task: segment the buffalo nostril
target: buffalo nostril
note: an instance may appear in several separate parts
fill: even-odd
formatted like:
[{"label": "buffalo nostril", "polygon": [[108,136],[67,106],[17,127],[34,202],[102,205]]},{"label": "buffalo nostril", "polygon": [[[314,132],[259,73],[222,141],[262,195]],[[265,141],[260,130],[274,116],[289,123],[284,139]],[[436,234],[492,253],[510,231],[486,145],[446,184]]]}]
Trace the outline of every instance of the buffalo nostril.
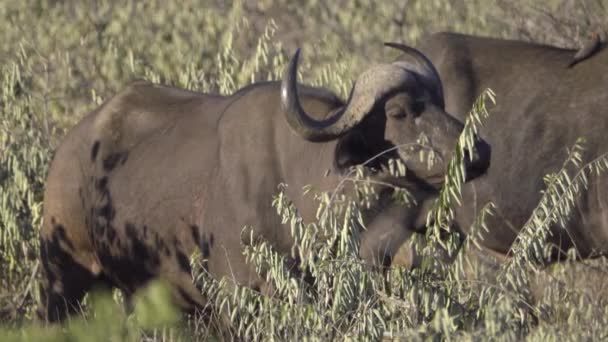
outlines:
[{"label": "buffalo nostril", "polygon": [[479,151],[475,148],[471,151],[467,150],[464,154],[465,162],[468,166],[473,167],[481,162],[483,159],[480,155]]},{"label": "buffalo nostril", "polygon": [[464,153],[464,157],[469,164],[474,164],[478,158],[478,153],[475,148],[471,151],[469,150],[465,150]]},{"label": "buffalo nostril", "polygon": [[477,140],[471,152],[472,154],[465,153],[465,160],[467,175],[467,180],[475,178],[485,173],[490,164],[491,156],[491,149],[489,145],[485,141],[481,140]]}]

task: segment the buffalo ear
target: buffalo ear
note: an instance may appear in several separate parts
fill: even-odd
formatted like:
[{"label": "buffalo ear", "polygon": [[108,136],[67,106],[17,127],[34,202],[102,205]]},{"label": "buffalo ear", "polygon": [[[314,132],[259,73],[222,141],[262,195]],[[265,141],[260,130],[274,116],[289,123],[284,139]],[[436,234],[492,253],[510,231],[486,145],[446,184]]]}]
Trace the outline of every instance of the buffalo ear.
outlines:
[{"label": "buffalo ear", "polygon": [[334,154],[334,165],[336,169],[342,173],[346,171],[353,166],[367,163],[366,166],[378,168],[384,158],[376,158],[370,161],[375,156],[387,147],[386,142],[364,134],[358,129],[354,129],[340,138],[336,146]]}]

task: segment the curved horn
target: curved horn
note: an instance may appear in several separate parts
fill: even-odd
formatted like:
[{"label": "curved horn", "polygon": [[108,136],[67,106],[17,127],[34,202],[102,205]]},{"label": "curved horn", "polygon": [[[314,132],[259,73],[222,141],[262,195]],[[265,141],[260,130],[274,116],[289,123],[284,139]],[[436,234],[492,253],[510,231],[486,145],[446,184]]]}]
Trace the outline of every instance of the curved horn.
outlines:
[{"label": "curved horn", "polygon": [[432,63],[423,53],[416,49],[403,44],[389,42],[385,42],[384,45],[401,51],[412,59],[411,60],[394,62],[394,63],[419,74],[423,77],[423,82],[432,89],[434,93],[433,96],[437,104],[444,108],[444,97],[441,79],[436,69]]},{"label": "curved horn", "polygon": [[310,117],[301,106],[299,99],[297,85],[297,71],[300,49],[298,48],[291,59],[284,74],[281,84],[281,98],[282,108],[285,113],[288,122],[290,126],[297,134],[310,141],[329,141],[337,138],[352,128],[358,122],[343,119],[345,111],[343,107],[332,115],[323,120],[316,120]]},{"label": "curved horn", "polygon": [[410,72],[402,67],[392,64],[381,64],[367,70],[359,77],[351,90],[349,98],[346,104],[329,114],[326,119],[318,120],[310,117],[301,106],[298,95],[297,82],[297,68],[300,50],[298,48],[291,59],[283,76],[281,84],[281,102],[287,121],[292,129],[306,140],[319,142],[333,140],[346,133],[364,119],[371,111],[376,102],[387,94],[401,86],[410,76]]}]

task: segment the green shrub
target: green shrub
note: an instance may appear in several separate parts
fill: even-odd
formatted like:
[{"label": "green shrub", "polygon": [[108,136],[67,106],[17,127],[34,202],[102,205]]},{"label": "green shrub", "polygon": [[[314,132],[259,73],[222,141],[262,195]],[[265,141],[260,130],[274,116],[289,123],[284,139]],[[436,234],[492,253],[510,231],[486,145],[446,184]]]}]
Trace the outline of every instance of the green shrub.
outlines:
[{"label": "green shrub", "polygon": [[[153,282],[140,292],[134,300],[134,313],[128,316],[108,292],[94,292],[88,296],[89,309],[79,317],[73,317],[62,326],[45,327],[38,325],[31,325],[19,331],[1,331],[4,341],[81,341],[85,342],[102,341],[136,341],[148,335],[167,335],[177,323],[179,315],[171,303],[169,288],[161,282]],[[184,339],[184,336],[174,335],[175,339]]]}]

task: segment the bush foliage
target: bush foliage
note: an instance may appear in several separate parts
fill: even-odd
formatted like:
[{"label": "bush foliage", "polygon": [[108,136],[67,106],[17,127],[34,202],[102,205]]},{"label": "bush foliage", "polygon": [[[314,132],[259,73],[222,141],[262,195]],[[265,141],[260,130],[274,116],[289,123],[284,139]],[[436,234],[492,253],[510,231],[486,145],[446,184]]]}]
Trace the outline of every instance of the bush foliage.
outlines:
[{"label": "bush foliage", "polygon": [[[414,44],[428,33],[444,30],[537,41],[575,48],[590,30],[601,31],[606,22],[606,0],[560,0],[515,2],[498,0],[320,1],[261,0],[257,1],[92,0],[88,1],[8,0],[0,2],[0,181],[0,320],[6,327],[9,340],[53,339],[58,340],[179,340],[212,338],[208,324],[195,318],[172,326],[162,326],[176,320],[161,286],[152,285],[128,316],[107,296],[88,296],[89,310],[60,328],[25,327],[33,320],[38,294],[37,232],[41,223],[42,196],[47,169],[54,150],[67,130],[85,114],[133,79],[144,79],[203,92],[230,93],[251,82],[279,78],[289,54],[301,46],[305,56],[301,70],[303,82],[327,87],[345,97],[355,78],[372,61],[390,60],[395,53],[382,47],[384,40]],[[374,186],[365,181],[365,169],[356,169],[349,180],[357,184],[359,198],[317,194],[320,210],[319,221],[305,225],[279,187],[273,202],[278,214],[291,226],[302,267],[317,279],[314,288],[287,273],[284,259],[264,240],[246,249],[247,257],[274,286],[273,296],[264,296],[225,280],[214,280],[200,270],[193,275],[212,299],[214,312],[229,318],[234,328],[229,332],[247,340],[314,339],[521,339],[600,339],[608,335],[608,298],[605,286],[606,262],[564,263],[541,271],[533,265],[541,257],[548,223],[565,219],[577,194],[584,190],[587,175],[605,169],[605,157],[583,166],[578,158],[583,142],[573,147],[564,167],[578,167],[579,177],[569,178],[562,171],[548,177],[546,195],[513,247],[513,259],[500,266],[477,249],[475,236],[468,237],[454,264],[439,264],[433,257],[439,249],[450,249],[457,237],[444,226],[462,181],[459,165],[453,164],[434,212],[434,222],[425,239],[423,266],[418,270],[392,269],[385,274],[368,268],[357,260],[357,239],[365,196],[375,196]],[[468,124],[472,131],[487,114],[480,102]],[[493,211],[490,203],[478,214],[477,229],[486,229],[482,218]],[[456,156],[470,145],[470,129],[463,134]],[[395,189],[396,193],[406,194],[408,189]],[[488,91],[486,102],[494,99]]]}]

